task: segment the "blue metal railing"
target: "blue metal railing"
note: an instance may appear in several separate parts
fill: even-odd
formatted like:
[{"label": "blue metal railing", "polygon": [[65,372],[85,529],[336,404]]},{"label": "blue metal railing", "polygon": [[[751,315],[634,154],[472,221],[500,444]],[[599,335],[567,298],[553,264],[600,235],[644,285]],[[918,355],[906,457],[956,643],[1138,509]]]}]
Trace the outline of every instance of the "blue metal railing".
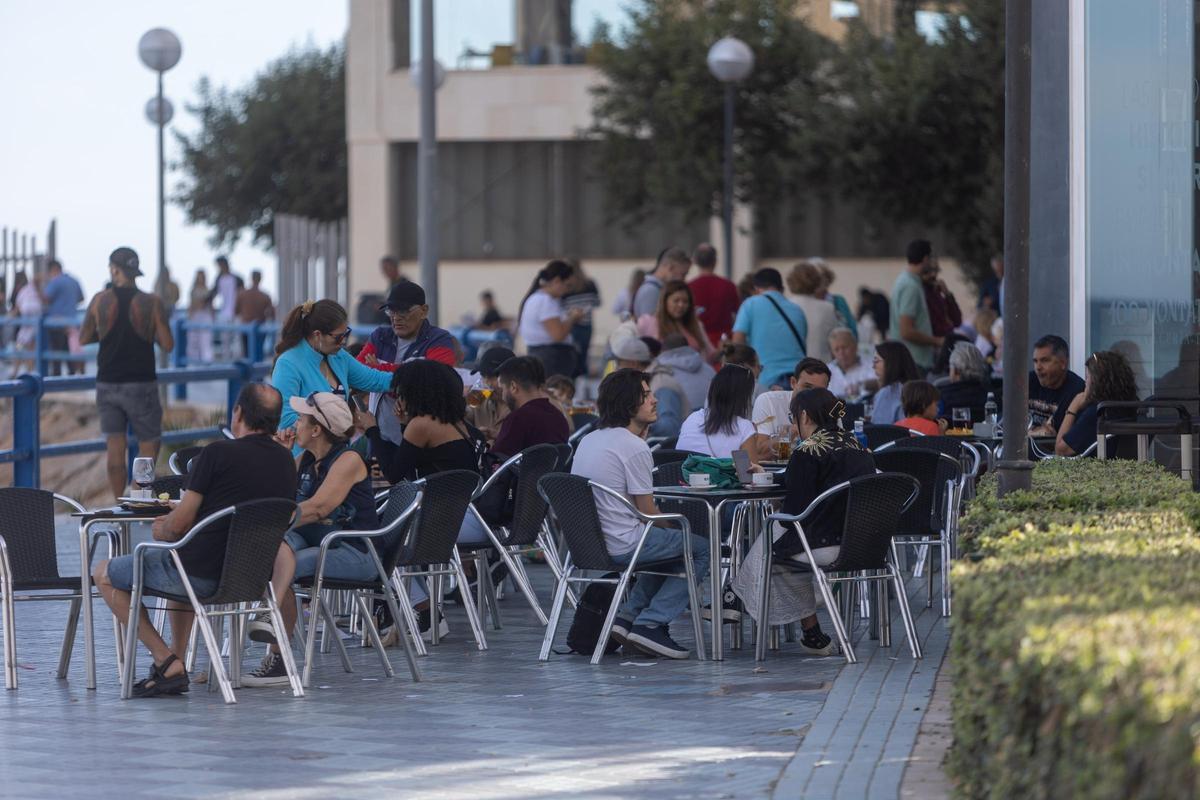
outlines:
[{"label": "blue metal railing", "polygon": [[[14,467],[13,486],[36,488],[40,485],[40,465],[43,458],[105,451],[107,446],[105,438],[42,445],[40,439],[40,399],[49,394],[95,389],[95,376],[66,376],[45,378],[39,375],[25,374],[14,380],[0,381],[0,398],[11,398],[13,402],[13,447],[0,451],[0,463],[12,463]],[[232,364],[220,366],[159,369],[158,377],[159,384],[178,385],[199,381],[227,381],[226,421],[245,382],[262,378],[270,373],[270,364],[239,361]],[[219,426],[162,432],[162,442],[181,442],[220,437],[221,433]],[[130,461],[136,453],[137,442],[130,438]]]}]

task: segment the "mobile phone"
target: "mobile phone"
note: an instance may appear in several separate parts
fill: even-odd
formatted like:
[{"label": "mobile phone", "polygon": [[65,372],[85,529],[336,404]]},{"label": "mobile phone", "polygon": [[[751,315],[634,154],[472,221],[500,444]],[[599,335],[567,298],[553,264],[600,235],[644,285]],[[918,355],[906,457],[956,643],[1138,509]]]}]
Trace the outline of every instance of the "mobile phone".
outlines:
[{"label": "mobile phone", "polygon": [[361,395],[356,394],[352,395],[354,402],[358,409],[364,412],[369,412],[368,406],[364,398]]},{"label": "mobile phone", "polygon": [[736,471],[739,482],[743,484],[749,484],[752,482],[751,463],[749,453],[743,449],[738,449],[731,452],[733,464]]}]

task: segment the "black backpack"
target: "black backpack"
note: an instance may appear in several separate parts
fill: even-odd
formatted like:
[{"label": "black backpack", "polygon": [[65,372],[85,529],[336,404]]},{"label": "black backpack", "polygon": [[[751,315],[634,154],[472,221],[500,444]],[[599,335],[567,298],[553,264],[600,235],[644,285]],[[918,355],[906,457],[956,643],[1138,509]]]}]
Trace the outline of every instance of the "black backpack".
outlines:
[{"label": "black backpack", "polygon": [[[568,632],[566,641],[571,652],[589,656],[594,652],[607,613],[616,591],[616,583],[592,583],[587,585],[579,599],[572,624]],[[604,654],[613,654],[621,645],[611,637],[605,647]],[[605,578],[616,578],[620,576],[616,573],[608,573]]]}]

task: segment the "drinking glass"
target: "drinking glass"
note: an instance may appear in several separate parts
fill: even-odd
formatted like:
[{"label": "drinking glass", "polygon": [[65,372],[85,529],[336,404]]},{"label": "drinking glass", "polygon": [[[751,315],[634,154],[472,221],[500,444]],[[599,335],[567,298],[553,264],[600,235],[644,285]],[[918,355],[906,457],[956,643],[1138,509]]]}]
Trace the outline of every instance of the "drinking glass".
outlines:
[{"label": "drinking glass", "polygon": [[155,459],[148,457],[138,457],[134,459],[132,470],[132,475],[134,483],[138,489],[138,495],[144,498],[152,485],[155,477]]},{"label": "drinking glass", "polygon": [[471,388],[468,392],[466,398],[467,405],[473,408],[480,406],[491,395],[491,389],[480,378]]},{"label": "drinking glass", "polygon": [[970,408],[956,407],[952,409],[952,418],[955,428],[964,430],[971,428],[971,412]]}]

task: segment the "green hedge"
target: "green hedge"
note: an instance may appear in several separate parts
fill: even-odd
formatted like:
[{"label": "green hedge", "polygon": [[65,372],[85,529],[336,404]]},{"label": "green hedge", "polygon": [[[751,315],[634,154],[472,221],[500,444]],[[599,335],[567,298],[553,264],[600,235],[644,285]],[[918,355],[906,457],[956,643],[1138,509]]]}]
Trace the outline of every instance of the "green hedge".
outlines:
[{"label": "green hedge", "polygon": [[1200,500],[1183,481],[1150,464],[1083,460],[1042,463],[1033,473],[1033,490],[996,499],[994,482],[985,480],[962,522],[963,558],[954,565],[955,605],[952,642],[954,742],[947,765],[961,798],[1144,798],[1148,799],[1200,797]]}]

